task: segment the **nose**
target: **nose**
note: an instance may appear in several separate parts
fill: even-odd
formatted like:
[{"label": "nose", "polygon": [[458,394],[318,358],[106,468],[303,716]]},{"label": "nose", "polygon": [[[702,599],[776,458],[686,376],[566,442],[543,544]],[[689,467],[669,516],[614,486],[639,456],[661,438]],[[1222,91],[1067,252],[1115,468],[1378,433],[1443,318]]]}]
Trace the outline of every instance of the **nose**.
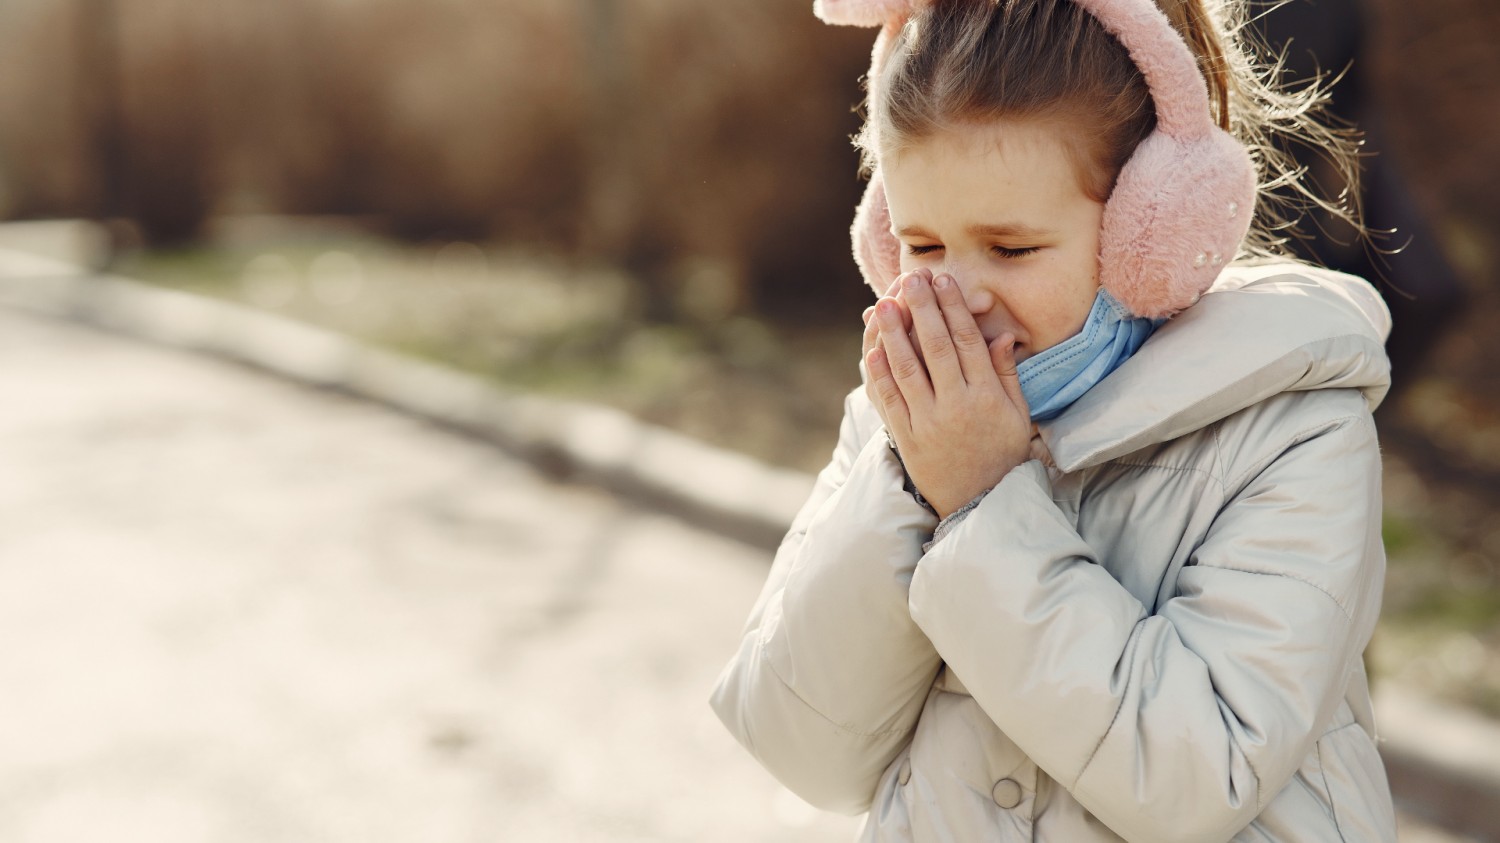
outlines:
[{"label": "nose", "polygon": [[983,283],[976,272],[946,261],[941,269],[958,284],[970,313],[976,316],[987,313],[997,305],[997,297],[987,284]]}]

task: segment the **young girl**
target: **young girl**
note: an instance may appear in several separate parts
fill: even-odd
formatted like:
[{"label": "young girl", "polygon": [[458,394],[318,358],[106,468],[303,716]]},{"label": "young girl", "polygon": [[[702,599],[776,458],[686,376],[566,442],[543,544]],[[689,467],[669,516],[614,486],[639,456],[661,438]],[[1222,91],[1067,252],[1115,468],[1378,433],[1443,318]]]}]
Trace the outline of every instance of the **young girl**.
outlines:
[{"label": "young girl", "polygon": [[1370,413],[1387,390],[1386,310],[1364,281],[1295,263],[1243,259],[1269,240],[1267,214],[1250,230],[1268,157],[1260,130],[1289,113],[1250,71],[1226,9],[1191,0],[820,0],[819,13],[830,22],[880,25],[863,146],[874,174],[855,223],[856,259],[882,299],[866,315],[865,386],[848,395],[838,448],[791,528],[712,702],[743,746],[794,792],[824,809],[868,814],[862,841],[1394,841],[1393,805],[1378,753],[1362,655],[1378,615],[1383,578],[1379,452]]}]

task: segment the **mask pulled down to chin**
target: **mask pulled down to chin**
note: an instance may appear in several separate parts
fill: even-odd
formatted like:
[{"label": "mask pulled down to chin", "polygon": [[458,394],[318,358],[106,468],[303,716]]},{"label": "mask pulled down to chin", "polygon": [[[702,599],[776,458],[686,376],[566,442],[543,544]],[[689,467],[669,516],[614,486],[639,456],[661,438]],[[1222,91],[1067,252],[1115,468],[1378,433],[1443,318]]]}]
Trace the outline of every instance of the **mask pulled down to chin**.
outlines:
[{"label": "mask pulled down to chin", "polygon": [[1100,288],[1090,312],[1079,333],[1022,361],[1017,368],[1020,385],[1034,421],[1045,421],[1056,417],[1090,389],[1114,371],[1141,347],[1157,327],[1165,321],[1134,316],[1104,289]]}]

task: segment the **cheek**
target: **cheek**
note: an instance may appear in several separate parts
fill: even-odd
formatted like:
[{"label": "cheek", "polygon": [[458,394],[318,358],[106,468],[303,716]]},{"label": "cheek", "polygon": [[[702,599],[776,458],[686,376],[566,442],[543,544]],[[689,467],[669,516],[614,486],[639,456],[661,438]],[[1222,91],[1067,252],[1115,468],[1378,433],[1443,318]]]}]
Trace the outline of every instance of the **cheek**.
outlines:
[{"label": "cheek", "polygon": [[899,263],[902,274],[920,267],[925,267],[936,270],[943,265],[943,259],[940,252],[921,255],[913,255],[909,253],[906,246],[898,246],[900,257]]},{"label": "cheek", "polygon": [[1026,311],[1031,317],[1031,327],[1039,350],[1070,338],[1081,329],[1093,305],[1098,289],[1097,258],[1091,254],[1058,255],[1047,261],[1038,262],[1017,289],[1017,294],[1024,297]]}]

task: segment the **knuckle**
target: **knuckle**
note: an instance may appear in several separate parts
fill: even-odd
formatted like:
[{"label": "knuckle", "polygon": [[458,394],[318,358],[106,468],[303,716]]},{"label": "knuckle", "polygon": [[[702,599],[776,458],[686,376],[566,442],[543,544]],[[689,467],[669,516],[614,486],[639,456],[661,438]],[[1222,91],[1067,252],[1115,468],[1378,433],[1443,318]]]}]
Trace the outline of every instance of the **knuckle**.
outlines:
[{"label": "knuckle", "polygon": [[959,346],[965,348],[971,348],[985,345],[982,333],[972,320],[967,324],[962,324],[952,331],[953,340]]},{"label": "knuckle", "polygon": [[913,378],[918,374],[920,367],[916,360],[910,357],[906,357],[899,360],[893,361],[892,370],[895,376],[899,380],[907,380]]},{"label": "knuckle", "polygon": [[934,359],[946,359],[954,354],[954,341],[945,335],[931,337],[924,346],[924,350],[928,357]]}]

